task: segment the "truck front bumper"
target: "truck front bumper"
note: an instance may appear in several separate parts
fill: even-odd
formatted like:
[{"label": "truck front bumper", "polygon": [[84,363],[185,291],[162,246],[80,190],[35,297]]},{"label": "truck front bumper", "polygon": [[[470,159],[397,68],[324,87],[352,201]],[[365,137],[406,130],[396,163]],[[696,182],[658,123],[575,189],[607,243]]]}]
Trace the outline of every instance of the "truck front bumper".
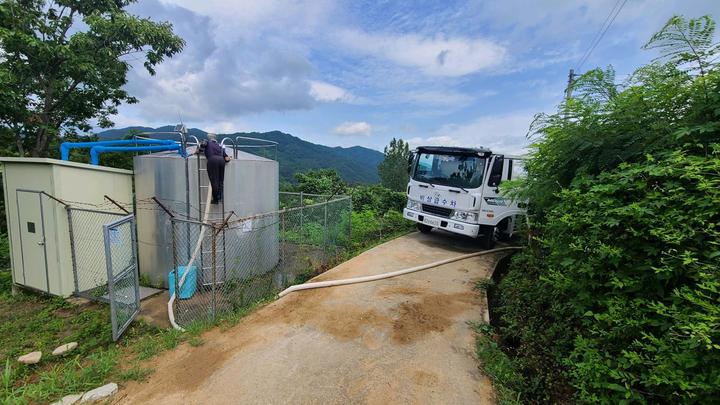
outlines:
[{"label": "truck front bumper", "polygon": [[404,208],[403,211],[403,216],[407,219],[430,226],[451,232],[477,238],[479,231],[479,224],[472,224],[441,217]]}]

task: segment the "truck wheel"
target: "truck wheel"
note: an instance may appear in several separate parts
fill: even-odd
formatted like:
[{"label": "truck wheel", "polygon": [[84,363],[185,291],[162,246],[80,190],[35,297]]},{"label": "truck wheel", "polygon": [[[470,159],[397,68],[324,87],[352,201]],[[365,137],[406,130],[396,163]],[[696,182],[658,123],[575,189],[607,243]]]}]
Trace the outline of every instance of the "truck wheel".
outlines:
[{"label": "truck wheel", "polygon": [[481,225],[480,230],[483,234],[479,236],[481,247],[484,249],[492,249],[495,244],[495,227],[487,225]]},{"label": "truck wheel", "polygon": [[428,234],[431,232],[432,228],[431,226],[419,223],[417,223],[417,228],[421,233]]},{"label": "truck wheel", "polygon": [[497,235],[497,239],[500,241],[508,241],[512,238],[511,237],[510,233],[508,232],[510,224],[510,218],[506,218],[498,224],[497,231],[498,229]]}]

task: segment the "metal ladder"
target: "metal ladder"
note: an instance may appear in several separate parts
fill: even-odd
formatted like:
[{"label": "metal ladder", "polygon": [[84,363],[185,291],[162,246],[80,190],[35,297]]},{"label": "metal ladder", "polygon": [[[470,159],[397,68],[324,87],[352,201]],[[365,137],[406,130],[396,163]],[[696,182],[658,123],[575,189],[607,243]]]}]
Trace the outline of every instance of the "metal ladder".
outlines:
[{"label": "metal ladder", "polygon": [[[226,271],[226,259],[225,228],[215,236],[212,234],[216,231],[212,228],[212,233],[205,232],[211,238],[204,238],[201,244],[200,261],[200,277],[201,285],[205,287],[211,287],[225,282]],[[211,188],[207,174],[207,167],[203,168],[201,164],[203,160],[198,155],[198,205],[199,203],[198,221],[202,221],[202,217],[206,209],[207,193],[211,193]],[[208,216],[208,222],[215,223],[222,223],[225,216],[225,206],[223,197],[223,201],[214,207],[220,208],[219,212],[211,207],[211,210]],[[213,285],[213,262],[212,237],[216,238],[215,254],[215,279]]]}]

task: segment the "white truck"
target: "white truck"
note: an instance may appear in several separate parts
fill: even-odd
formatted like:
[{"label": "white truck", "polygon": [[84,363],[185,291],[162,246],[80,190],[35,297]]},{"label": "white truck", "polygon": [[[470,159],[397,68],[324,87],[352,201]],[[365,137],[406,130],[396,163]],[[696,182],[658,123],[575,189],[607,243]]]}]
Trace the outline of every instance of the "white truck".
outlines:
[{"label": "white truck", "polygon": [[410,179],[407,188],[408,201],[403,213],[405,218],[414,221],[421,232],[428,233],[435,228],[480,239],[483,247],[488,249],[493,247],[496,239],[508,238],[513,234],[517,216],[526,214],[526,201],[515,201],[500,195],[499,185],[503,181],[514,179],[524,175],[523,157],[495,154],[486,149],[473,148],[425,146],[417,148],[409,162]]}]

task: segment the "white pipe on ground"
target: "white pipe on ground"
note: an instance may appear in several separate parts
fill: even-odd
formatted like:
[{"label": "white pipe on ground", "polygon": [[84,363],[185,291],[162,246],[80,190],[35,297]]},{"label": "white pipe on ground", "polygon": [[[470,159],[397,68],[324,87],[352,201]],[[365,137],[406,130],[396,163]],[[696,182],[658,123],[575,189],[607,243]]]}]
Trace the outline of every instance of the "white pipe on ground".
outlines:
[{"label": "white pipe on ground", "polygon": [[278,298],[286,295],[292,292],[310,289],[330,287],[344,285],[367,282],[385,279],[432,268],[458,261],[477,256],[499,252],[519,250],[524,249],[521,247],[506,247],[470,253],[439,261],[392,272],[369,276],[358,277],[346,279],[317,282],[295,285],[288,288],[278,294]]},{"label": "white pipe on ground", "polygon": [[[190,267],[193,265],[198,253],[199,253],[207,226],[202,226],[197,243],[189,262],[185,267],[187,269],[180,278],[174,291],[168,302],[168,314],[171,325],[177,330],[184,331],[184,329],[177,324],[175,320],[173,305],[179,290],[181,289],[189,272]],[[209,187],[205,204],[206,208],[202,222],[206,223],[208,218],[211,205],[211,191]],[[175,269],[177,275],[180,270]]]}]

